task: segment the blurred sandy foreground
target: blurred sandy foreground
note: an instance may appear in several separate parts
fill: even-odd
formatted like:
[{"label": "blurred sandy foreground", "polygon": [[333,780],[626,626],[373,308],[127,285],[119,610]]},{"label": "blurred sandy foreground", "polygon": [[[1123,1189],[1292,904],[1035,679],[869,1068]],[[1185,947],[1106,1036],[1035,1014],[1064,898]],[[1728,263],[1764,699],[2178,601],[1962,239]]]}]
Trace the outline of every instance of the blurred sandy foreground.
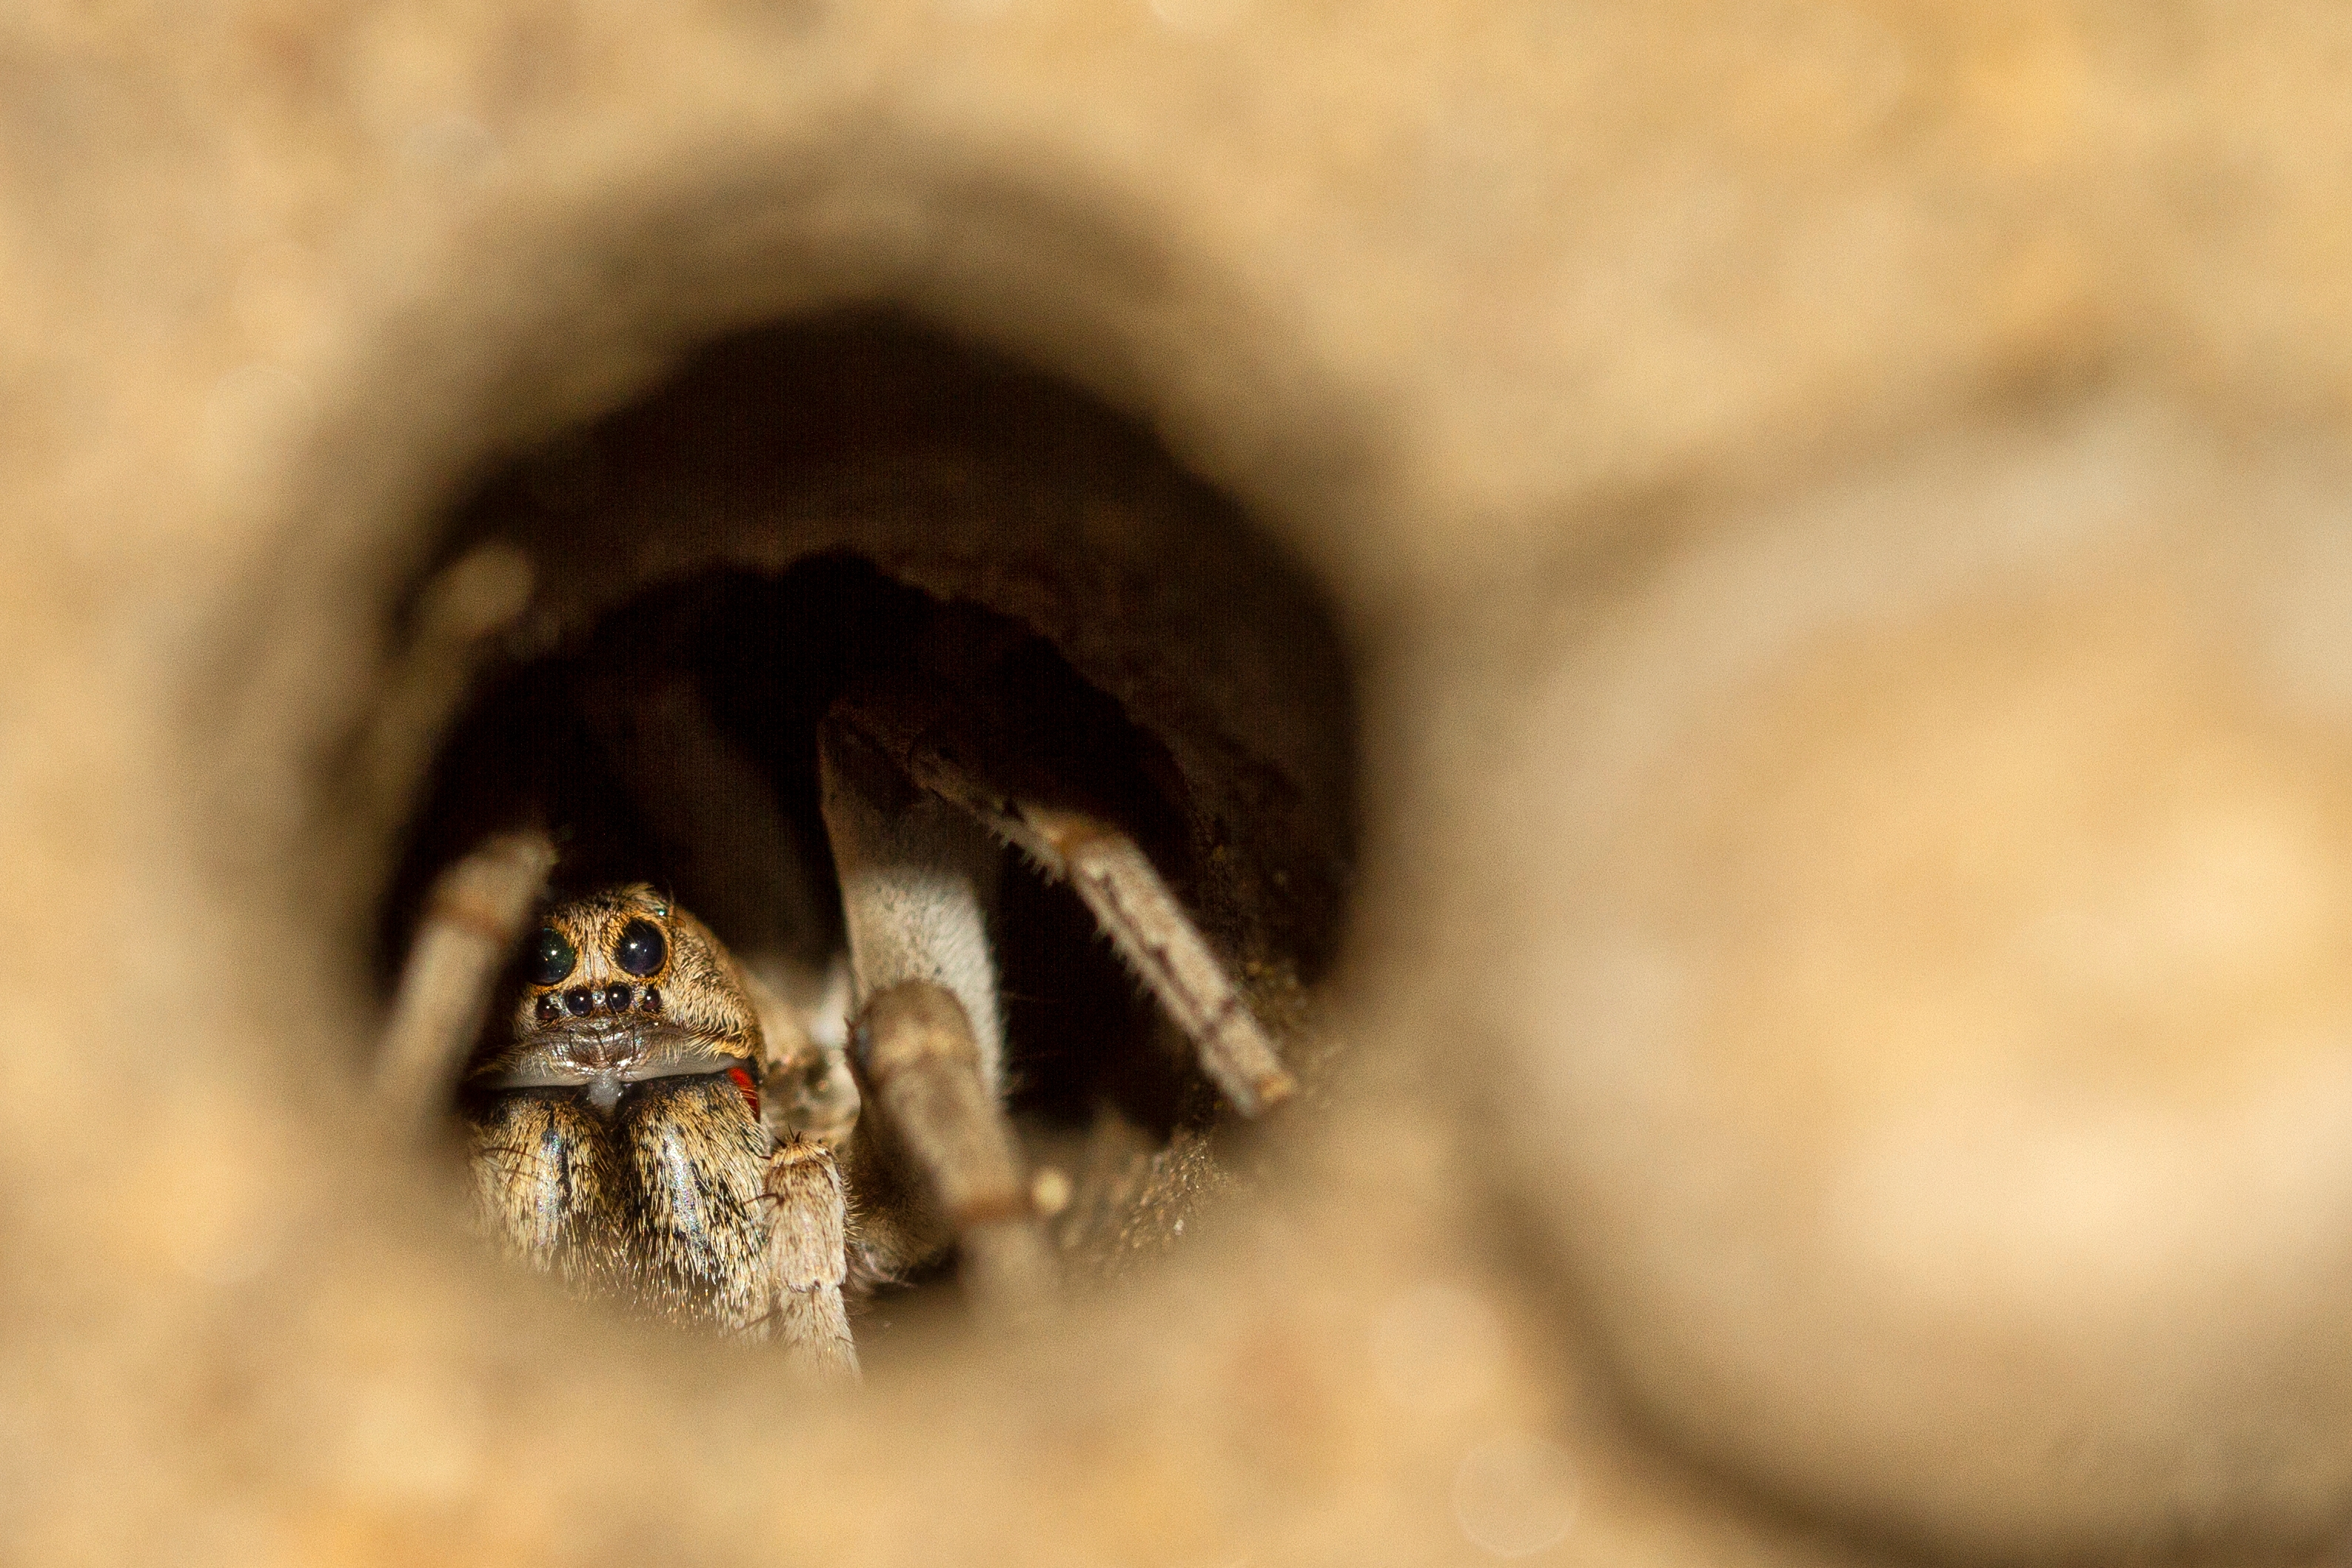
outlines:
[{"label": "blurred sandy foreground", "polygon": [[[0,24],[0,1561],[47,1563],[1741,1563],[2327,1560],[2352,1497],[2352,24],[2338,6],[1688,4],[1283,5],[1268,0],[814,0],[349,6],[257,2],[205,8],[19,5]],[[1363,858],[1344,957],[1318,1003],[1342,1068],[1279,1130],[1276,1174],[1160,1266],[1080,1304],[1046,1339],[990,1347],[942,1320],[849,1398],[796,1392],[763,1361],[611,1323],[489,1267],[454,1234],[453,1182],[372,1124],[358,1086],[377,1005],[361,958],[388,835],[330,788],[447,499],[495,456],[637,395],[681,347],[845,301],[886,302],[1030,360],[1142,419],[1300,561],[1337,610],[1360,686]]]}]

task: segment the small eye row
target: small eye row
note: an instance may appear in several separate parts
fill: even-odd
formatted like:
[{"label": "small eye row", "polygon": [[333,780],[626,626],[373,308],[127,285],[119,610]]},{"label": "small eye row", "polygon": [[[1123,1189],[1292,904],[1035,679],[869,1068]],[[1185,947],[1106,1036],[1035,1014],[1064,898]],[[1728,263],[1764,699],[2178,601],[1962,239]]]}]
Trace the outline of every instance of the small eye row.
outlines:
[{"label": "small eye row", "polygon": [[[613,948],[612,960],[624,973],[645,979],[659,972],[667,958],[667,942],[659,925],[639,917],[625,923]],[[579,953],[564,933],[551,926],[542,926],[535,935],[527,963],[527,978],[534,987],[551,987],[560,984],[578,966]],[[613,1003],[614,1011],[625,1010],[626,1003]],[[568,994],[590,994],[583,988]],[[613,990],[625,992],[629,988],[616,985]]]},{"label": "small eye row", "polygon": [[602,988],[578,987],[541,994],[534,1005],[537,1021],[548,1024],[566,1016],[583,1017],[601,1012],[618,1014],[635,1009],[650,1015],[662,1012],[663,1001],[658,989],[651,985],[636,988],[624,983]]}]

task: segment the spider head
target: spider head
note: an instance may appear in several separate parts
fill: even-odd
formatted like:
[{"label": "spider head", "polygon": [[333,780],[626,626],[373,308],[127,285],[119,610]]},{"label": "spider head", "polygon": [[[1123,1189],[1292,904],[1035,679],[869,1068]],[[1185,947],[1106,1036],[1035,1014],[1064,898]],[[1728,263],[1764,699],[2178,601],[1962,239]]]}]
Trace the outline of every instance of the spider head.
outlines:
[{"label": "spider head", "polygon": [[521,956],[522,987],[510,1017],[510,1038],[478,1059],[470,1079],[477,1087],[491,1089],[580,1086],[597,1109],[610,1110],[626,1083],[720,1071],[759,1060],[762,1037],[734,961],[698,921],[643,884],[613,889],[553,907],[530,939]]}]

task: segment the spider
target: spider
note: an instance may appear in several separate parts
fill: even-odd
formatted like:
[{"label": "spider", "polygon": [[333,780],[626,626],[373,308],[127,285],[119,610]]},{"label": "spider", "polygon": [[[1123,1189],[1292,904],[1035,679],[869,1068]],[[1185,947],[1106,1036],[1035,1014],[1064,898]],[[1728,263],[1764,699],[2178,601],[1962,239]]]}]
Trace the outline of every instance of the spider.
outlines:
[{"label": "spider", "polygon": [[[666,892],[635,882],[548,904],[557,850],[538,825],[488,834],[436,877],[397,983],[377,1077],[394,1115],[415,1124],[455,1099],[464,1125],[481,1226],[509,1253],[577,1291],[733,1336],[775,1342],[814,1372],[855,1375],[851,1303],[953,1252],[960,1279],[982,1312],[1014,1321],[1044,1310],[1057,1272],[1006,1108],[1006,1041],[992,915],[1006,847],[1068,887],[1192,1047],[1202,1074],[1242,1115],[1256,1116],[1291,1094],[1295,1081],[1240,986],[1121,816],[1147,784],[1117,781],[1118,747],[1071,742],[1037,702],[1036,638],[985,613],[929,600],[847,668],[814,731],[821,817],[838,885],[843,942],[830,952],[812,938],[828,926],[763,779],[684,674],[656,666],[580,680],[578,700],[635,807],[674,837],[728,847],[711,891],[750,939],[739,955]],[[477,561],[448,573],[459,594]]]}]

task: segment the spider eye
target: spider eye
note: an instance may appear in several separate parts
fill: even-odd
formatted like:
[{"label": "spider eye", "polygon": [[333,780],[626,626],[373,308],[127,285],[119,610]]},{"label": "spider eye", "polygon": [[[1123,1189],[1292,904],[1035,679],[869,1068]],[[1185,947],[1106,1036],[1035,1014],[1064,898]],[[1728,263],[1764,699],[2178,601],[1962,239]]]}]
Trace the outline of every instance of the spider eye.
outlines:
[{"label": "spider eye", "polygon": [[568,940],[553,927],[541,927],[534,939],[528,965],[527,979],[536,986],[554,985],[571,973],[577,961],[576,952]]},{"label": "spider eye", "polygon": [[638,977],[649,976],[660,970],[666,956],[666,942],[660,929],[652,922],[643,919],[634,919],[624,926],[614,951],[614,961],[626,973]]}]

